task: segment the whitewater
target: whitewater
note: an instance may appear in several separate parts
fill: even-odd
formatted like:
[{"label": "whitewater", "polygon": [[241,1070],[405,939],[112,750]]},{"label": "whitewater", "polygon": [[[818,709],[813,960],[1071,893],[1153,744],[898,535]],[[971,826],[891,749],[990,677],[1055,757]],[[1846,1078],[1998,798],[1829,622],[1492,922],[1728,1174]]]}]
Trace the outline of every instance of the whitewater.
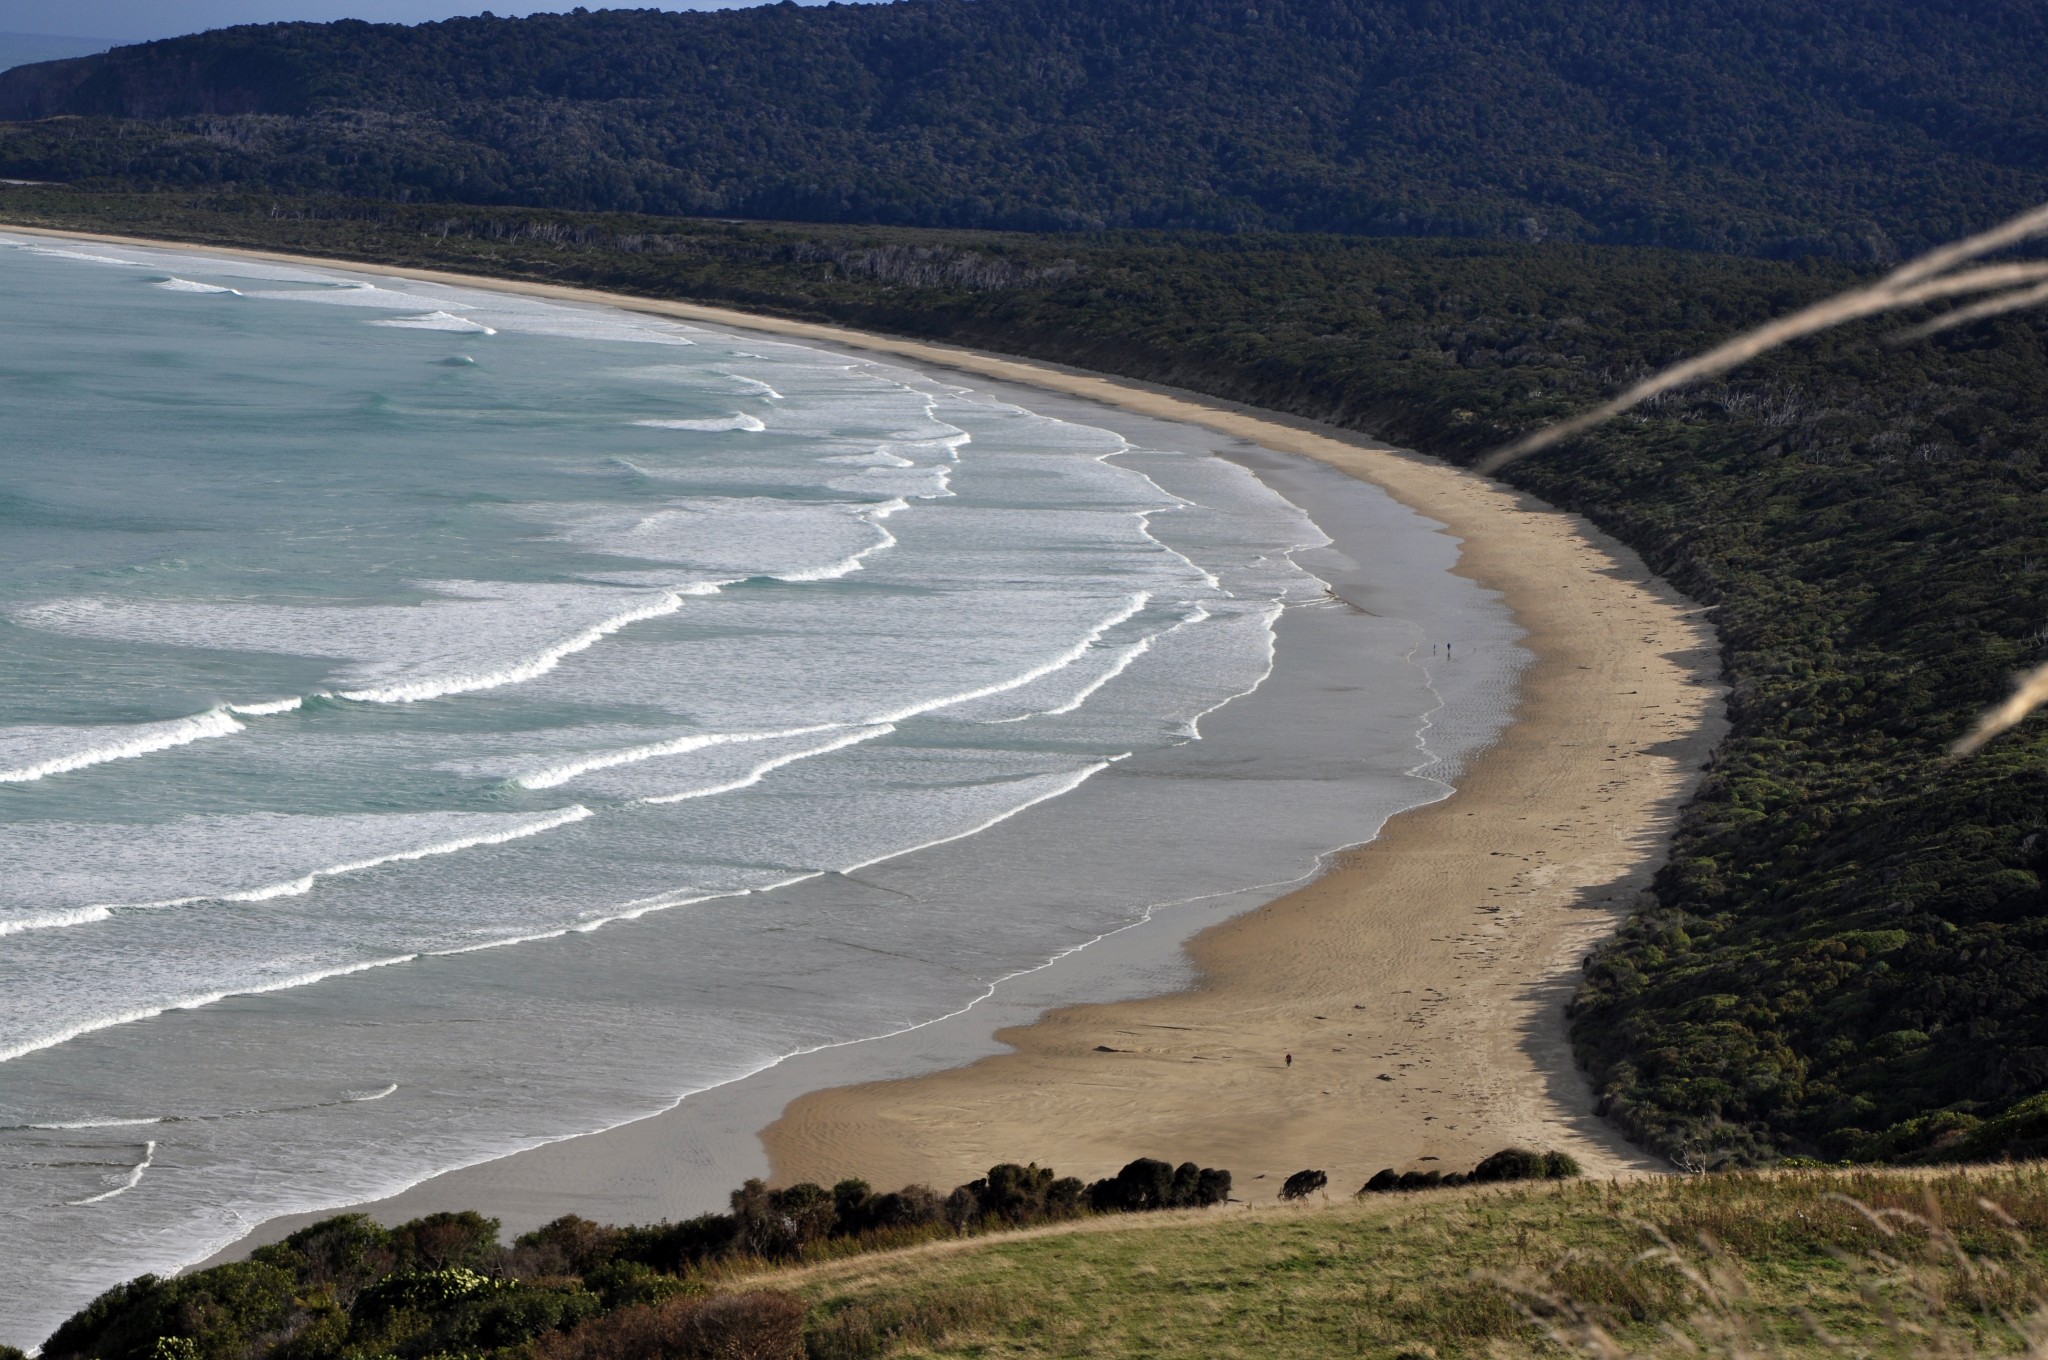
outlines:
[{"label": "whitewater", "polygon": [[[0,1164],[0,1342],[30,1347],[96,1293],[139,1272],[189,1266],[270,1217],[365,1201],[450,1169],[649,1115],[784,1061],[956,1018],[1184,901],[1253,905],[1404,808],[1443,796],[1462,756],[1498,727],[1517,654],[1499,605],[1449,572],[1456,550],[1427,523],[1337,475],[1255,469],[1216,437],[914,371],[867,355],[400,277],[0,234]],[[1455,676],[1425,662],[1439,633],[1473,659]]]}]

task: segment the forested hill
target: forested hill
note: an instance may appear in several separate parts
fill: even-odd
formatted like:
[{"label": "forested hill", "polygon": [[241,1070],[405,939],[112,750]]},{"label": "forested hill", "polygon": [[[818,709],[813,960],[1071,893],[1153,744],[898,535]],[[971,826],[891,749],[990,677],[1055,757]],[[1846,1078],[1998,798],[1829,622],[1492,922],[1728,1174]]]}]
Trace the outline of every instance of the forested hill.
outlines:
[{"label": "forested hill", "polygon": [[229,184],[263,191],[827,221],[1035,228],[1186,226],[1654,243],[1765,254],[1887,259],[2048,197],[2048,8],[2030,0],[1511,0],[902,0],[897,4],[768,7],[718,13],[619,11],[401,26],[353,22],[242,27],[0,73],[0,177],[134,184]]}]

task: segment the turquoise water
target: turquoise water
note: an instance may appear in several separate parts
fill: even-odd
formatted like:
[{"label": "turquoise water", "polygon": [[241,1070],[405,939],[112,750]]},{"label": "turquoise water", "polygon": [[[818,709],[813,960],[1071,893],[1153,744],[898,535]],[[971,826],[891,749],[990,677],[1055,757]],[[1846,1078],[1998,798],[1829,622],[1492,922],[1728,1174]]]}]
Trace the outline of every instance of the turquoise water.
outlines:
[{"label": "turquoise water", "polygon": [[[1333,607],[1325,577],[1303,564],[1331,540],[1297,505],[1213,450],[1152,445],[864,359],[624,314],[346,273],[0,238],[0,1159],[0,1220],[16,1249],[0,1267],[0,1337],[22,1345],[114,1279],[203,1257],[264,1216],[388,1192],[438,1170],[644,1114],[798,1051],[918,1026],[1168,900],[1288,879],[1392,810],[1440,794],[1419,735],[1444,697],[1407,659],[1424,636],[1407,626],[1356,640],[1380,725],[1343,775],[1361,790],[1339,825],[1257,796],[1271,834],[1247,833],[1245,789],[1205,789],[1192,827],[1186,803],[1120,812],[1160,836],[1238,827],[1230,855],[1183,848],[1154,862],[1070,815],[1200,739],[1206,720],[1268,679],[1284,614]],[[1480,600],[1459,598],[1468,640],[1512,636]],[[979,889],[975,846],[1010,855],[1002,891]]]}]

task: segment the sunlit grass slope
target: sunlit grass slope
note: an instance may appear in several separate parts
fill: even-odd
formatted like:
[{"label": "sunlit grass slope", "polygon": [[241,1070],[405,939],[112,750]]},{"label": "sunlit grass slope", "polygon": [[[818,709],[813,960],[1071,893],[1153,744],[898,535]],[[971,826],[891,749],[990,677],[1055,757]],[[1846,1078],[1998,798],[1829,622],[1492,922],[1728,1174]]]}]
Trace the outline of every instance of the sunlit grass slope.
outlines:
[{"label": "sunlit grass slope", "polygon": [[1678,1355],[1697,1345],[1714,1354],[2021,1354],[2048,1285],[2048,1169],[2031,1166],[1934,1174],[1807,1172],[1443,1191],[1252,1210],[1234,1208],[1092,1222],[1024,1234],[940,1244],[754,1276],[746,1286],[796,1291],[810,1306],[811,1356],[1423,1357],[1564,1354],[1567,1348]]}]

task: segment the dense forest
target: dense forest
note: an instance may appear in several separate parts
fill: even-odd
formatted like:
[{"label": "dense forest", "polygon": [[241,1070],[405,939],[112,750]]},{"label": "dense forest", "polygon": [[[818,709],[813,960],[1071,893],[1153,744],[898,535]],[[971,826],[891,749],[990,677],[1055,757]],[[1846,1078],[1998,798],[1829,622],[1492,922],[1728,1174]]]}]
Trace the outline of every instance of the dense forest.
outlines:
[{"label": "dense forest", "polygon": [[417,25],[287,24],[234,28],[0,73],[0,176],[107,186],[228,186],[263,192],[832,222],[1035,229],[1197,228],[1609,242],[1868,261],[1910,252],[2048,196],[2048,11],[2028,0],[1869,0],[1827,7],[1782,0],[902,0],[888,4],[764,7],[711,14],[621,10]]},{"label": "dense forest", "polygon": [[[2048,1153],[2048,722],[2037,719],[1964,762],[1945,750],[2048,646],[2048,321],[2025,313],[1898,347],[1876,321],[1803,342],[1508,469],[1508,479],[1588,515],[1714,612],[1734,724],[1678,830],[1674,853],[1632,922],[1589,962],[1571,1025],[1605,1111],[1641,1143],[1687,1166],[1754,1165],[1793,1156],[1898,1162]],[[673,219],[312,201],[0,189],[0,220],[118,230],[616,288],[648,296],[697,299],[1048,358],[1291,412],[1467,461],[1658,366],[1855,281],[1850,265],[1563,244],[1397,241],[1277,233],[1037,235],[680,222]]]}]

